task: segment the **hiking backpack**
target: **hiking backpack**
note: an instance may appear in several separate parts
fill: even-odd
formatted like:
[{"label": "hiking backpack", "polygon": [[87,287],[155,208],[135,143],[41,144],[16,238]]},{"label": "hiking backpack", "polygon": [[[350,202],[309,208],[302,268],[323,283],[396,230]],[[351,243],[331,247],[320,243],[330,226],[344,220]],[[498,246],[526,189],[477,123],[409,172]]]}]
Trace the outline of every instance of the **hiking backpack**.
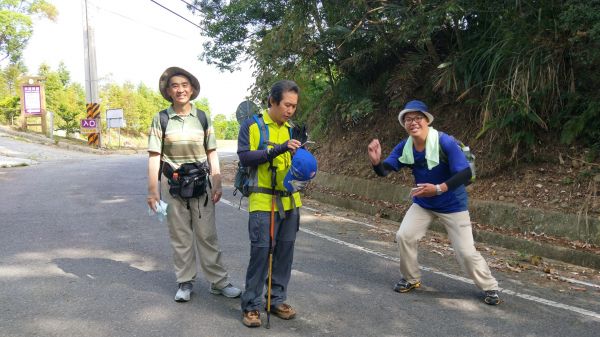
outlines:
[{"label": "hiking backpack", "polygon": [[[476,178],[475,163],[475,157],[472,153],[469,146],[466,145],[461,141],[449,135],[460,148],[471,169],[472,174],[470,180],[464,185],[467,186],[471,184],[471,183],[475,182]],[[439,157],[441,162],[447,163],[448,161],[447,155],[446,155],[441,146],[439,146]]]},{"label": "hiking backpack", "polygon": [[[471,183],[475,182],[476,178],[475,163],[475,157],[470,150],[469,146],[465,145],[462,141],[458,140],[452,136],[448,135],[460,148],[471,169],[472,175],[469,181],[464,185],[467,186],[471,184]],[[448,158],[446,154],[443,150],[442,145],[438,146],[439,150],[439,156],[440,162],[448,164]],[[406,166],[412,167],[412,165],[408,165]]]},{"label": "hiking backpack", "polygon": [[[251,167],[245,167],[238,160],[238,167],[235,175],[234,184],[234,188],[233,195],[236,196],[238,191],[242,194],[242,198],[245,197],[249,197],[252,192],[250,190],[251,171]],[[250,117],[255,121],[259,129],[260,136],[259,141],[258,150],[262,150],[266,149],[269,141],[269,131],[268,127],[265,123],[262,114],[255,114]],[[292,127],[289,128],[290,135],[290,139],[292,139]]]}]

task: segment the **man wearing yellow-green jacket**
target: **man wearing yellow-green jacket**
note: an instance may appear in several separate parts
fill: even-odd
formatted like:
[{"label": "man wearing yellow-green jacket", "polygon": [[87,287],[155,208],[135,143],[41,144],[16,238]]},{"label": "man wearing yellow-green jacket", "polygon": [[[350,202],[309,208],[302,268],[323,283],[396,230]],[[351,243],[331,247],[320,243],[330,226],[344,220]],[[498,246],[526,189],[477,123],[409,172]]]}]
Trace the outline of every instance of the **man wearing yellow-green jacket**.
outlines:
[{"label": "man wearing yellow-green jacket", "polygon": [[[275,204],[271,298],[271,312],[282,319],[292,319],[296,313],[294,309],[286,303],[288,283],[290,279],[295,240],[299,225],[299,208],[302,204],[298,192],[290,191],[284,186],[284,180],[292,164],[292,156],[301,146],[300,140],[292,139],[290,119],[296,111],[300,90],[294,81],[284,80],[275,83],[271,88],[268,104],[268,110],[259,120],[250,118],[241,124],[238,139],[238,155],[242,165],[251,168],[249,207],[249,216],[248,227],[251,244],[250,259],[247,271],[245,289],[241,298],[241,306],[244,324],[249,327],[256,327],[261,325],[260,315],[259,311],[264,308],[262,298],[268,274],[271,206],[276,199]],[[271,192],[275,185],[275,199]],[[267,133],[269,139],[263,139]]]}]

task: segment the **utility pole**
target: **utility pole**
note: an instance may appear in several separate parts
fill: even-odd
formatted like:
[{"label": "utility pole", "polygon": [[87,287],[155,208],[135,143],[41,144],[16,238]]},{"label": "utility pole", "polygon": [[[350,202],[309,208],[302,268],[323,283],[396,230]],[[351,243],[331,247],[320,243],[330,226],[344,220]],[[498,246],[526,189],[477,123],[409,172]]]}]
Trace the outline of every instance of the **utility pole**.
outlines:
[{"label": "utility pole", "polygon": [[100,147],[101,143],[100,131],[101,129],[99,96],[98,91],[98,82],[96,64],[96,56],[93,23],[93,17],[88,7],[87,0],[83,0],[82,3],[83,25],[84,45],[85,79],[86,102],[87,118],[96,120],[96,124],[98,127],[97,133],[88,134],[88,144],[96,147]]}]

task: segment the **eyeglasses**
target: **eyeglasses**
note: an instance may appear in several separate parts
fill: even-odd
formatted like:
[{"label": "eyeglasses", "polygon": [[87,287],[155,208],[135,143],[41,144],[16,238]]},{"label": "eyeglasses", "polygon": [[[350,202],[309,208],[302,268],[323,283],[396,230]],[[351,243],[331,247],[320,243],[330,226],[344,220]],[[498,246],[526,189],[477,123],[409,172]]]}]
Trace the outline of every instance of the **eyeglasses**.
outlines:
[{"label": "eyeglasses", "polygon": [[404,118],[404,123],[407,124],[411,124],[413,121],[419,123],[426,117],[423,116],[417,116],[413,117],[408,117]]}]

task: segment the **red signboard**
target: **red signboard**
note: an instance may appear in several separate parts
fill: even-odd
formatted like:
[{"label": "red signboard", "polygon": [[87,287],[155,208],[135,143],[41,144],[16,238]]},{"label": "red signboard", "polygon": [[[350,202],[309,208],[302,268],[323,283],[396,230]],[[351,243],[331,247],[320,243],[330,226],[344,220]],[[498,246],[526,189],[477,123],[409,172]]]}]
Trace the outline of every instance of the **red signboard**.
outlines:
[{"label": "red signboard", "polygon": [[24,113],[27,115],[42,115],[41,96],[41,89],[40,85],[22,85],[23,95]]}]

